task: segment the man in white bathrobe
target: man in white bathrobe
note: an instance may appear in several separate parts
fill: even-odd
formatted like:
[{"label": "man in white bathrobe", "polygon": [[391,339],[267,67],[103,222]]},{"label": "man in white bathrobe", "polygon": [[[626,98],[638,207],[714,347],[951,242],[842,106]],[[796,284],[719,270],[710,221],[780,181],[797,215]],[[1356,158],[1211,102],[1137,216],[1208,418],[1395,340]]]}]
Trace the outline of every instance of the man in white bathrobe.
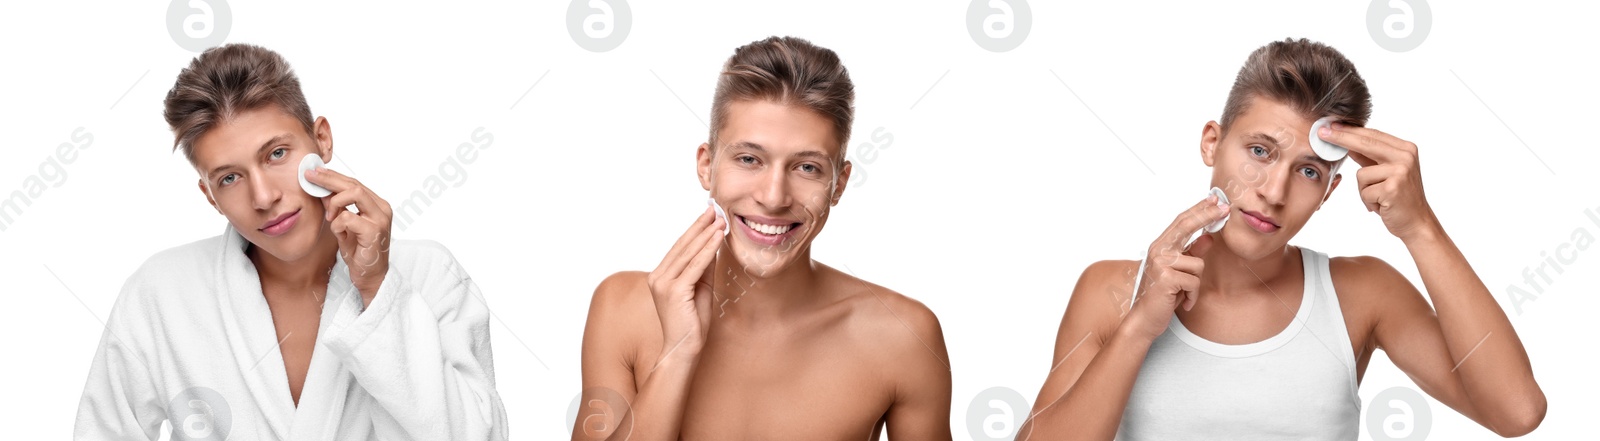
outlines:
[{"label": "man in white bathrobe", "polygon": [[323,168],[305,174],[308,181],[332,193],[319,199],[301,188],[297,167],[306,154],[332,159],[333,143],[327,119],[313,118],[294,74],[280,55],[260,47],[234,44],[207,50],[182,71],[165,101],[165,116],[181,149],[200,175],[198,190],[229,223],[222,235],[157,253],[128,279],[109,318],[77,412],[75,439],[155,440],[169,430],[172,439],[259,440],[482,440],[507,438],[506,417],[494,385],[487,305],[470,277],[443,246],[430,241],[390,241],[391,207],[357,180]]}]

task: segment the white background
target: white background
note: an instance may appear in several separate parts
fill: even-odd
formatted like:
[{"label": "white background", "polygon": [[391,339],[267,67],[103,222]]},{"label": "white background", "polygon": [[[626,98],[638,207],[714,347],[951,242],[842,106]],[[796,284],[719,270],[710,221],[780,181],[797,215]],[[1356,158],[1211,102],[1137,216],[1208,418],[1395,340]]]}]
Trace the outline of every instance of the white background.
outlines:
[{"label": "white background", "polygon": [[[1579,229],[1600,236],[1585,209],[1600,210],[1593,129],[1600,95],[1594,86],[1595,5],[1585,2],[1432,2],[1432,29],[1418,49],[1394,53],[1378,46],[1366,27],[1367,2],[1032,2],[1032,30],[1020,47],[1000,54],[979,48],[965,26],[968,2],[632,2],[630,35],[617,49],[596,54],[577,45],[565,27],[568,1],[414,7],[233,0],[227,41],[256,43],[284,53],[299,74],[314,113],[329,118],[335,137],[335,163],[396,204],[416,190],[481,126],[495,141],[399,238],[426,238],[445,243],[475,278],[495,313],[492,327],[498,384],[516,439],[566,439],[566,408],[579,391],[581,335],[592,288],[609,273],[652,268],[705,203],[693,171],[694,148],[704,139],[716,73],[734,47],[771,35],[797,35],[839,52],[853,75],[858,94],[853,156],[876,144],[876,158],[854,157],[864,180],[849,189],[815,246],[814,258],[919,299],[940,316],[954,371],[952,432],[967,440],[969,403],[981,390],[1006,386],[1033,400],[1050,366],[1055,332],[1078,272],[1094,260],[1135,257],[1183,207],[1202,197],[1210,174],[1197,153],[1201,126],[1219,115],[1233,76],[1249,51],[1276,38],[1306,37],[1333,45],[1354,61],[1374,94],[1372,126],[1419,144],[1428,199],[1474,267],[1511,315],[1550,403],[1547,417],[1530,439],[1567,439],[1594,431],[1593,329],[1600,250],[1584,250],[1518,315],[1504,293],[1560,247]],[[205,203],[161,116],[161,101],[179,70],[196,54],[179,46],[166,28],[167,2],[10,2],[0,15],[4,161],[0,161],[0,201],[19,189],[80,126],[94,138],[36,200],[0,231],[0,316],[5,430],[58,438],[69,432],[102,325],[127,275],[157,251],[222,233],[225,221]],[[1379,255],[1421,285],[1408,253],[1359,202],[1351,183],[1291,242],[1335,255]],[[1493,434],[1431,399],[1431,439],[1491,439]],[[1380,390],[1414,385],[1379,353],[1360,388],[1364,411]],[[892,143],[871,138],[880,127]]]}]

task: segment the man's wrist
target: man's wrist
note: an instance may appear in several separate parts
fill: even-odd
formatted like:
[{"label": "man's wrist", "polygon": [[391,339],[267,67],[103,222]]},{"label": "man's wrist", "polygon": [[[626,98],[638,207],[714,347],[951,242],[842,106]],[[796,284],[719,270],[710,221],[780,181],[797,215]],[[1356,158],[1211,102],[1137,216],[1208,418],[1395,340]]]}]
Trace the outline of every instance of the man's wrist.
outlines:
[{"label": "man's wrist", "polygon": [[1429,220],[1425,222],[1411,234],[1406,237],[1401,238],[1403,243],[1409,248],[1429,247],[1438,245],[1448,242],[1449,238],[1438,221],[1430,216]]},{"label": "man's wrist", "polygon": [[1159,332],[1153,335],[1146,329],[1149,325],[1144,322],[1144,317],[1135,311],[1130,311],[1124,318],[1116,329],[1114,334],[1107,343],[1109,344],[1113,341],[1119,341],[1138,345],[1147,348],[1153,343]]}]

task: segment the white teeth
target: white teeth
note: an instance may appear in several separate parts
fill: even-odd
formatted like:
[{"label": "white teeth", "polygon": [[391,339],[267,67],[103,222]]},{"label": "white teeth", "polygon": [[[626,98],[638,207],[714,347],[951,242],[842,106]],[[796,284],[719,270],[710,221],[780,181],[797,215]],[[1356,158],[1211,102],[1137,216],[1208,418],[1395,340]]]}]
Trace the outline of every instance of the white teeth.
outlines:
[{"label": "white teeth", "polygon": [[766,235],[780,235],[786,233],[792,228],[792,224],[780,226],[770,225],[760,223],[746,219],[743,219],[744,223],[753,230]]}]

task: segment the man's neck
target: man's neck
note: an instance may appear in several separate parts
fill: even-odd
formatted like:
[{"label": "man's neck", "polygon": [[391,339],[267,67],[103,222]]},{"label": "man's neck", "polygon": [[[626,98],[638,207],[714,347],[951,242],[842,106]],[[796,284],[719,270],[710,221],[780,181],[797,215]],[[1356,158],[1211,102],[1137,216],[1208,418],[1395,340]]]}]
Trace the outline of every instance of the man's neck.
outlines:
[{"label": "man's neck", "polygon": [[302,258],[292,261],[285,261],[263,250],[253,244],[248,247],[246,253],[255,267],[263,286],[282,287],[298,291],[311,290],[319,291],[326,287],[332,269],[336,263],[338,248],[337,242],[329,228],[325,226],[312,251]]},{"label": "man's neck", "polygon": [[1280,250],[1255,259],[1249,259],[1239,256],[1225,246],[1217,245],[1204,259],[1205,264],[1200,283],[1201,290],[1210,295],[1250,295],[1271,291],[1271,287],[1284,277],[1293,277],[1297,273],[1292,254],[1298,249],[1286,245]]},{"label": "man's neck", "polygon": [[711,269],[715,271],[713,284],[716,288],[712,308],[712,316],[724,318],[735,316],[758,322],[777,320],[813,309],[818,302],[823,300],[818,292],[823,274],[828,268],[810,259],[809,252],[801,252],[785,267],[776,272],[764,274],[747,270],[734,258],[728,249],[724,248]]}]

